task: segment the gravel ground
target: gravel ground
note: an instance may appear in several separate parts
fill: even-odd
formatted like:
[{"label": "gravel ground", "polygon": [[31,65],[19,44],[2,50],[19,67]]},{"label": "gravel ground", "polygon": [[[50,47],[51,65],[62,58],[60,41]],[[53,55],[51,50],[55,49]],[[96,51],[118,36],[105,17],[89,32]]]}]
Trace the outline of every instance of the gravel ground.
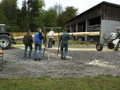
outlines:
[{"label": "gravel ground", "polygon": [[39,77],[43,76],[58,77],[75,77],[86,76],[88,75],[93,76],[101,74],[107,74],[116,75],[120,75],[120,51],[116,52],[111,50],[106,49],[106,48],[101,52],[96,51],[94,47],[95,46],[91,47],[86,46],[77,48],[72,48],[68,49],[70,50],[67,60],[62,60],[59,58],[61,57],[56,55],[57,49],[57,47],[50,50],[49,49],[50,58],[50,62],[48,59],[46,53],[44,59],[40,61],[35,61],[31,58],[25,59],[23,59],[23,46],[17,46],[15,47],[4,51],[4,61],[7,63],[4,63],[4,70],[2,71],[0,71],[0,78],[4,78],[23,77]]}]

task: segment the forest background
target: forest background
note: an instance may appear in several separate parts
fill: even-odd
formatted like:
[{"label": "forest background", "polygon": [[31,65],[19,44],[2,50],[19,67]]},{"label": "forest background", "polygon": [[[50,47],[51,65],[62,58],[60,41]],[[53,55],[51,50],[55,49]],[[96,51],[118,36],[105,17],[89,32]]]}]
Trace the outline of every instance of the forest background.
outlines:
[{"label": "forest background", "polygon": [[65,22],[70,19],[74,17],[78,14],[78,9],[73,6],[67,6],[64,10],[61,4],[56,4],[49,8],[50,9],[45,10],[45,5],[44,0],[23,0],[21,9],[18,7],[17,2],[19,1],[15,0],[1,0],[0,5],[0,24],[6,24],[8,27],[8,31],[11,32],[24,32],[29,29],[34,32],[37,28],[48,27],[65,27]]}]

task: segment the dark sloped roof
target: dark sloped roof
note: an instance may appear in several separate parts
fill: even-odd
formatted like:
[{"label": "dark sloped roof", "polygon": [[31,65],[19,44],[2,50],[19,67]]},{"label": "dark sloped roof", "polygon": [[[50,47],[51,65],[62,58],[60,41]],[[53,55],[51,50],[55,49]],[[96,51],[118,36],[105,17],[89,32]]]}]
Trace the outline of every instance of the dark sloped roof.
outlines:
[{"label": "dark sloped roof", "polygon": [[107,5],[115,7],[119,7],[120,9],[120,5],[108,2],[104,1],[91,8],[82,13],[75,17],[74,17],[67,21],[65,22],[67,23],[83,15],[84,15],[93,10],[96,8],[101,7],[103,5]]}]

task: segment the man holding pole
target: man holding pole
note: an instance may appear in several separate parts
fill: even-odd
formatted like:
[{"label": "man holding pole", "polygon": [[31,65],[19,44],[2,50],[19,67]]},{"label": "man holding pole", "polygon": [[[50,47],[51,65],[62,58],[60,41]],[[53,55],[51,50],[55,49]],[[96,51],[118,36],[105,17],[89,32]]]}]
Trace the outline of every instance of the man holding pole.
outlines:
[{"label": "man holding pole", "polygon": [[[34,60],[41,60],[42,58],[42,38],[43,40],[42,32],[41,28],[38,28],[36,33],[34,35]],[[37,53],[37,48],[39,51],[39,53]]]},{"label": "man holding pole", "polygon": [[65,27],[63,34],[62,33],[60,37],[61,47],[61,59],[65,59],[64,60],[68,58],[66,58],[68,51],[68,41],[70,38],[69,34],[67,33],[67,29]]}]

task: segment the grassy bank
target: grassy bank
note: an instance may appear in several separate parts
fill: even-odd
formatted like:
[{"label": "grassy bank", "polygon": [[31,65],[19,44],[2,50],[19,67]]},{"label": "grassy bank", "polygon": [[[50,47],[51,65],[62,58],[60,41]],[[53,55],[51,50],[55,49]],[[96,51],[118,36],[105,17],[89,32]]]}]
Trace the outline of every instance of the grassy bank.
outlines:
[{"label": "grassy bank", "polygon": [[26,78],[10,79],[0,79],[0,90],[120,90],[120,76],[103,75],[99,75],[101,76],[92,77],[86,76],[87,77],[75,78],[51,78],[47,77],[39,78]]},{"label": "grassy bank", "polygon": [[[70,40],[69,42],[69,46],[82,46],[87,45],[87,46],[91,45],[95,45],[95,43],[89,43],[84,41],[74,40]],[[22,40],[20,41],[21,40],[17,41],[17,44],[15,45],[23,45],[23,41]],[[59,42],[58,40],[55,41],[56,43],[57,46]]]}]

